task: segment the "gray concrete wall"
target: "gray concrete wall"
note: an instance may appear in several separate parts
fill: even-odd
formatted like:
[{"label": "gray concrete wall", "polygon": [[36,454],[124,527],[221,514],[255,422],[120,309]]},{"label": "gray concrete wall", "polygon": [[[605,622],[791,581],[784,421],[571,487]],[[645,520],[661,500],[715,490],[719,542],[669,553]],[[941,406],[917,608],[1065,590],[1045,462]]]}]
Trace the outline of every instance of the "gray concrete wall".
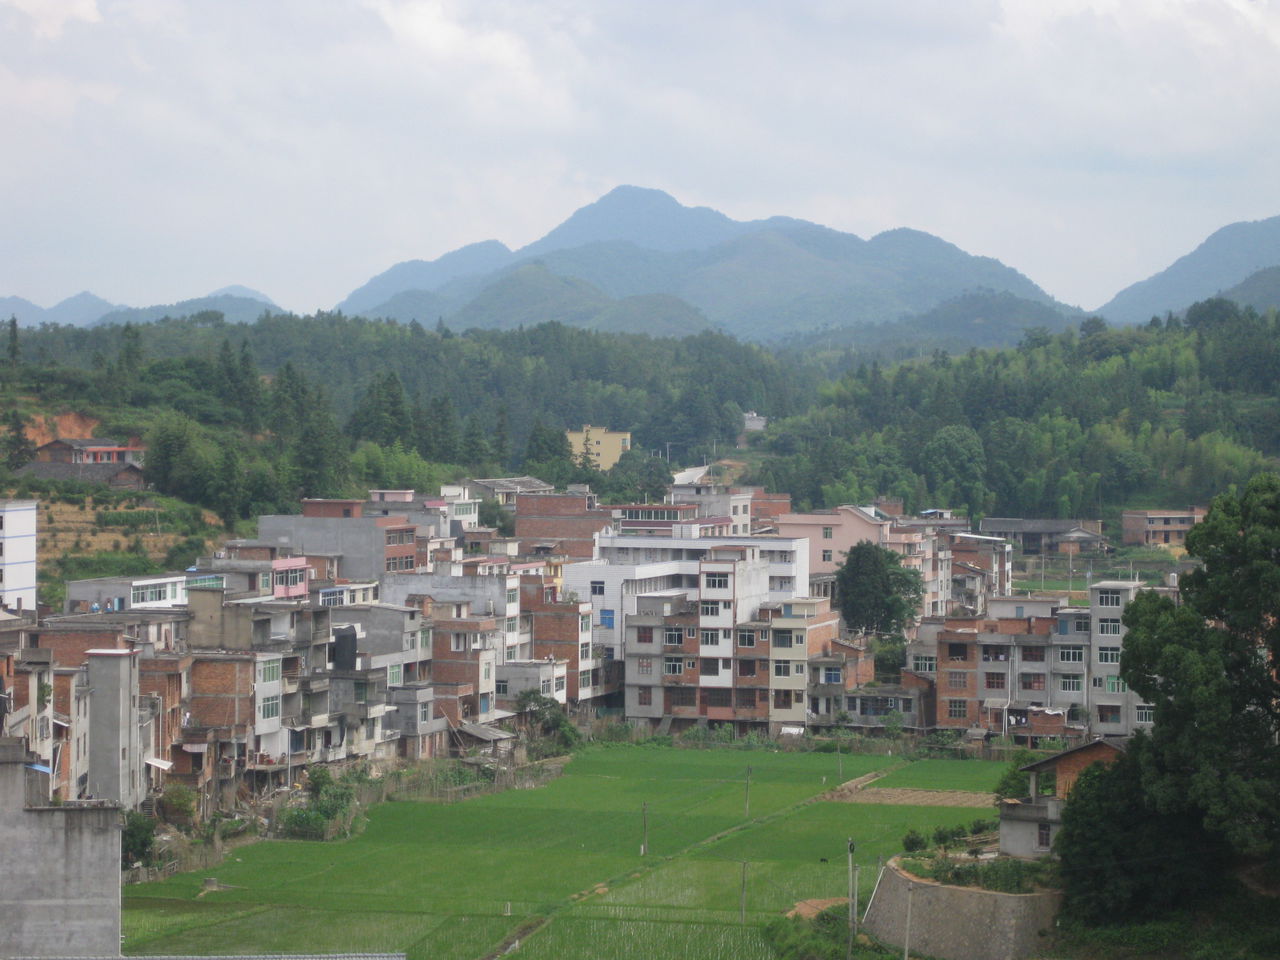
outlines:
[{"label": "gray concrete wall", "polygon": [[0,740],[0,850],[4,851],[0,880],[0,957],[77,957],[118,956],[120,947],[120,810],[114,806],[89,806],[27,807],[22,803],[28,771],[22,741]]},{"label": "gray concrete wall", "polygon": [[89,756],[87,793],[93,797],[116,801],[128,809],[136,809],[146,795],[146,781],[137,707],[139,688],[138,657],[135,651],[89,650],[87,658],[90,690],[89,709]]},{"label": "gray concrete wall", "polygon": [[907,906],[911,899],[911,919],[908,945],[911,952],[948,960],[1016,960],[1043,955],[1062,899],[1058,893],[1007,894],[966,887],[945,886],[929,881],[912,880],[891,862],[886,866],[863,923],[868,932],[881,941],[901,949],[906,935]]}]

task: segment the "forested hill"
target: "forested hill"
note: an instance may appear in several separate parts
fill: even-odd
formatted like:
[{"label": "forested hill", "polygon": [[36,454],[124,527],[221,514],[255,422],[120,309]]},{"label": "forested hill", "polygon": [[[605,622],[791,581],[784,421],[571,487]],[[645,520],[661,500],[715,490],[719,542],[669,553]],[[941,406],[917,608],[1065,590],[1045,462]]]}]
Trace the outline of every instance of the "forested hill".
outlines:
[{"label": "forested hill", "polygon": [[[90,329],[46,326],[17,336],[18,360],[0,381],[4,404],[28,418],[71,408],[103,419],[102,432],[148,434],[152,478],[166,490],[232,515],[289,507],[299,495],[331,495],[368,486],[421,486],[461,472],[528,471],[558,481],[584,479],[628,497],[652,491],[665,466],[645,458],[656,449],[687,465],[724,450],[740,430],[742,411],[753,409],[770,418],[769,428],[746,453],[750,480],[792,495],[800,507],[822,507],[896,493],[913,509],[934,506],[1029,516],[1109,515],[1124,505],[1178,505],[1206,501],[1229,484],[1243,481],[1280,452],[1280,336],[1276,316],[1215,299],[1195,305],[1183,319],[1119,329],[1093,318],[1066,332],[1032,329],[1017,349],[933,356],[893,366],[863,363],[850,351],[819,360],[802,354],[776,355],[715,332],[666,339],[578,330],[554,323],[508,331],[451,331],[332,315],[263,317],[252,323],[228,324],[214,317]],[[560,431],[585,424],[633,431],[637,451],[617,479],[577,473]]]},{"label": "forested hill", "polygon": [[816,505],[865,501],[882,492],[902,496],[911,510],[929,506],[961,507],[982,514],[1072,517],[1114,513],[1122,505],[1181,505],[1205,502],[1231,484],[1242,482],[1280,453],[1280,328],[1274,310],[1265,316],[1225,300],[1209,300],[1189,308],[1184,319],[1137,328],[1110,328],[1100,319],[1085,320],[1078,332],[1031,331],[1017,349],[950,357],[938,352],[930,360],[886,368],[869,364],[823,386],[821,403],[802,415],[771,424],[763,445],[767,455],[753,480],[789,491],[798,502]]}]

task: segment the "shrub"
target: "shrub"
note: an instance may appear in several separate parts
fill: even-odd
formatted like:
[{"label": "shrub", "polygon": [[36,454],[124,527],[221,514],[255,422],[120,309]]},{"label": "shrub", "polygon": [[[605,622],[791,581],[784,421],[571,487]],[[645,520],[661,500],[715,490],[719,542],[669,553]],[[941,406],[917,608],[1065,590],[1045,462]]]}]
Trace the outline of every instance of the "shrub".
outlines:
[{"label": "shrub", "polygon": [[126,866],[135,863],[149,863],[152,854],[156,825],[152,819],[137,811],[131,811],[126,814],[122,835],[121,856],[122,865]]},{"label": "shrub", "polygon": [[165,819],[171,823],[183,825],[190,824],[193,818],[195,809],[195,793],[189,788],[182,784],[175,783],[167,785],[159,803],[160,809]]},{"label": "shrub", "polygon": [[925,849],[927,845],[927,841],[924,836],[914,829],[910,829],[903,838],[903,847],[906,852],[916,852]]}]

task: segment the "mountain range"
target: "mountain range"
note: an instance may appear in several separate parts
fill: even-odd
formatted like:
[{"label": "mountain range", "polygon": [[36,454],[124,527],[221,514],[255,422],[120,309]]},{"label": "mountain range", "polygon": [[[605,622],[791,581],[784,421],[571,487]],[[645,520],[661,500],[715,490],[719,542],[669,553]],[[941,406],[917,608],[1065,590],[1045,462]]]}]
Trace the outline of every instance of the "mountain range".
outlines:
[{"label": "mountain range", "polygon": [[[1009,345],[1031,326],[1061,329],[1079,321],[1082,311],[1054,300],[1030,279],[995,259],[975,256],[936,236],[902,227],[866,239],[788,216],[739,222],[707,207],[687,207],[662,191],[623,185],[579,210],[540,239],[515,251],[494,239],[468,245],[431,261],[413,260],[394,265],[350,293],[335,309],[347,314],[470,328],[505,329],[553,320],[584,328],[676,335],[712,328],[759,342],[797,341],[867,351],[905,336],[914,352],[932,343],[942,349]],[[1167,312],[1179,312],[1197,300],[1234,291],[1260,309],[1280,303],[1280,277],[1267,278],[1266,269],[1280,267],[1280,217],[1224,227],[1166,269],[1125,289],[1094,313],[1116,323],[1137,323]],[[268,296],[234,285],[196,299],[142,308],[121,307],[84,292],[45,310],[16,296],[0,299],[0,314],[15,314],[21,323],[138,323],[217,310],[228,322],[253,321],[264,312],[283,312]]]}]

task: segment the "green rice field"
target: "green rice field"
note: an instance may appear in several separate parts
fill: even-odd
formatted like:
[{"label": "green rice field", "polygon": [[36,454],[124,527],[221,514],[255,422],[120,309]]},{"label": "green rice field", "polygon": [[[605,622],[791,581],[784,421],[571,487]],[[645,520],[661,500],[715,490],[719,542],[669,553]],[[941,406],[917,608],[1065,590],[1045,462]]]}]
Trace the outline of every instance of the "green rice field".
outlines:
[{"label": "green rice field", "polygon": [[[863,898],[874,885],[876,860],[899,852],[904,832],[990,816],[990,809],[809,802],[836,782],[837,758],[831,754],[619,746],[585,750],[570,763],[563,777],[539,788],[479,797],[454,804],[392,802],[370,809],[367,827],[356,838],[338,842],[268,841],[240,848],[215,869],[124,889],[125,954],[203,953],[406,952],[411,960],[483,958],[514,938],[521,941],[513,956],[534,958],[619,957],[769,957],[760,927],[802,899],[843,896],[846,885],[845,837],[854,837]],[[902,767],[875,785],[990,791],[1003,765],[931,759]],[[846,780],[902,761],[892,757],[845,755],[839,760]],[[200,895],[203,876],[215,875],[223,888]],[[649,855],[639,855],[646,819]],[[749,820],[746,815],[748,765],[751,769]]]}]

